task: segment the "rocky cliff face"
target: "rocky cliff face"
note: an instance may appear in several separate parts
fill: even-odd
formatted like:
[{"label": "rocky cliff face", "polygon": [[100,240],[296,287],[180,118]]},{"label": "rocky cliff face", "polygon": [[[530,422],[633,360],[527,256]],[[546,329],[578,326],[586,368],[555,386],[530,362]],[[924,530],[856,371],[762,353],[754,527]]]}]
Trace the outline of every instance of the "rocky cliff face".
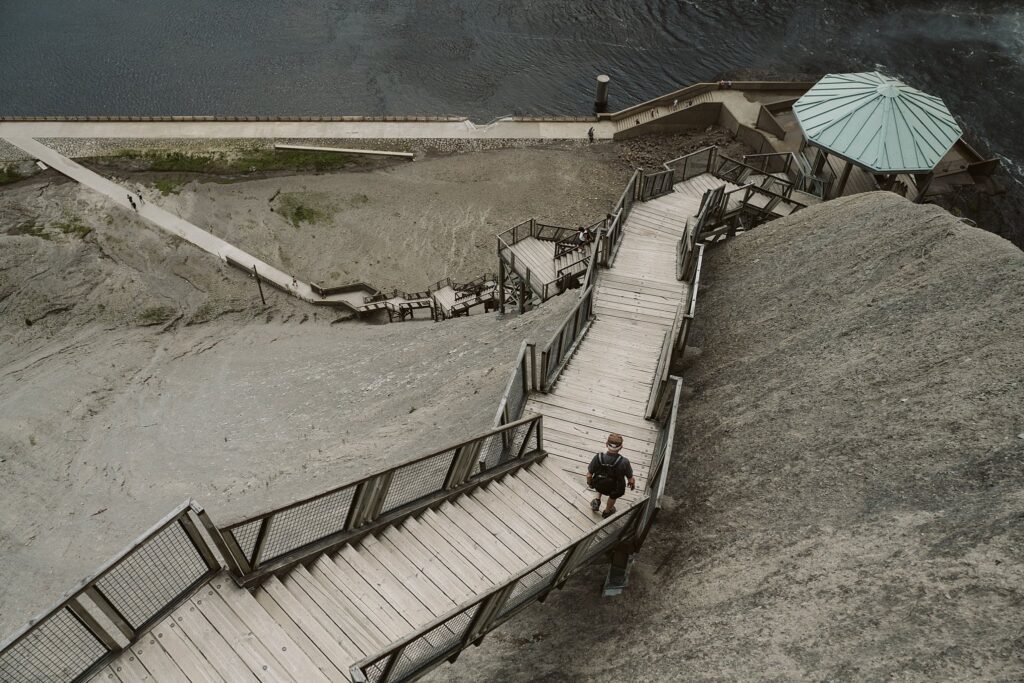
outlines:
[{"label": "rocky cliff face", "polygon": [[761,227],[707,252],[695,328],[684,370],[687,387],[667,492],[670,498],[635,565],[627,594],[615,599],[598,598],[602,572],[596,567],[540,607],[511,622],[432,679],[475,680],[1019,680],[1024,674],[1024,644],[1019,621],[1024,579],[1024,254],[1006,240],[963,224],[937,207],[917,206],[888,193],[875,193],[837,200]]}]

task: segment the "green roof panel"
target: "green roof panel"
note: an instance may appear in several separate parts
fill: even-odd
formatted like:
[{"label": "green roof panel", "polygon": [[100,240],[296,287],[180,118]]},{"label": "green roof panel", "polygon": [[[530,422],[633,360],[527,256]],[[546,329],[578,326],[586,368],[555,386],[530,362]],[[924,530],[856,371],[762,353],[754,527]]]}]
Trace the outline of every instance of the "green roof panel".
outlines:
[{"label": "green roof panel", "polygon": [[830,74],[824,77],[795,103],[793,109],[808,141],[876,173],[921,173],[931,171],[962,135],[962,131],[941,99],[922,92],[877,72],[848,74]]}]

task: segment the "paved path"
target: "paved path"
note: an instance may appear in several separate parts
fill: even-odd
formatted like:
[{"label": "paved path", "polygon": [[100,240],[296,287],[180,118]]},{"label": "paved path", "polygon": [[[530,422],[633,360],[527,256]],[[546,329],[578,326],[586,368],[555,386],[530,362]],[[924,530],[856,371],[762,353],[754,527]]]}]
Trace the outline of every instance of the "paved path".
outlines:
[{"label": "paved path", "polygon": [[596,138],[611,139],[616,129],[611,121],[500,121],[479,126],[468,120],[459,121],[221,121],[169,121],[147,122],[103,121],[0,121],[0,137],[40,138],[45,137],[90,138],[263,138],[384,139],[388,138],[411,139],[586,139],[589,128],[594,127]]}]

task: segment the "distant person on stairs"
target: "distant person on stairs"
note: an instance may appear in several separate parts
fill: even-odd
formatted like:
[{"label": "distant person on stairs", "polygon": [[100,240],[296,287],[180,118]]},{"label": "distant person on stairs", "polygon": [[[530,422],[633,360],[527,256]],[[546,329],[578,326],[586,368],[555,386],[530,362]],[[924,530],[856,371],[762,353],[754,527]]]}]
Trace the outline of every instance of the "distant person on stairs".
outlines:
[{"label": "distant person on stairs", "polygon": [[590,503],[594,513],[600,510],[602,495],[608,495],[608,503],[601,517],[607,518],[616,512],[615,505],[616,500],[624,495],[627,484],[631,490],[635,489],[635,480],[629,460],[620,454],[624,439],[620,434],[610,433],[606,441],[606,452],[596,454],[588,467],[587,483],[589,487],[596,490],[599,495]]},{"label": "distant person on stairs", "polygon": [[581,245],[589,244],[591,240],[590,232],[588,228],[584,226],[579,226],[576,237],[577,242]]}]

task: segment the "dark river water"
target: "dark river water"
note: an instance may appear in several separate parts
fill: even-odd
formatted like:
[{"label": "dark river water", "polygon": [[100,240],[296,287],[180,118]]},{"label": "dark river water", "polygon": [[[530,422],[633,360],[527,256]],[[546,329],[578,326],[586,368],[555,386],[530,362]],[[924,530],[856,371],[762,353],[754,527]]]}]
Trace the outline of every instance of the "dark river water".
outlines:
[{"label": "dark river water", "polygon": [[611,77],[613,110],[731,69],[771,70],[782,73],[880,69],[943,97],[977,142],[1015,165],[1024,158],[1021,108],[1024,103],[1024,2],[927,2],[780,0],[369,0],[172,0],[0,0],[0,115],[191,114],[248,115],[377,114],[465,114],[480,122],[511,113],[544,114],[588,113],[591,105],[594,75],[607,72]]}]

